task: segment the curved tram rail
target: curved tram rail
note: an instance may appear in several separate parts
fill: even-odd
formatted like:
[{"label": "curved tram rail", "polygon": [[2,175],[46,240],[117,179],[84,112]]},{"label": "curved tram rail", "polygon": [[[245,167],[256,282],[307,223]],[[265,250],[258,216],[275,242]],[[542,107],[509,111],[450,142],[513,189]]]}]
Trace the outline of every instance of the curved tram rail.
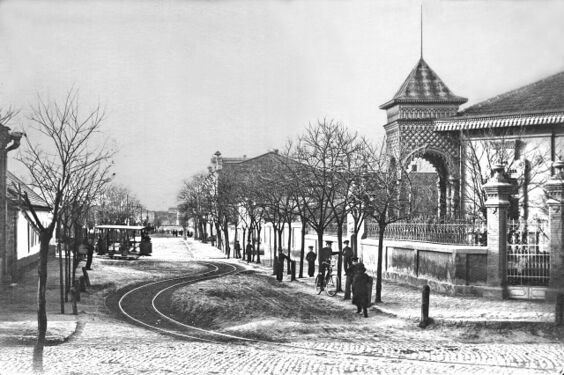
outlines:
[{"label": "curved tram rail", "polygon": [[174,290],[182,286],[231,274],[238,272],[240,269],[230,264],[199,262],[201,264],[209,266],[210,270],[205,272],[189,276],[151,282],[134,288],[125,293],[118,301],[118,308],[120,313],[129,320],[137,324],[156,331],[182,338],[214,342],[218,342],[213,337],[223,336],[223,342],[227,339],[249,341],[256,341],[248,339],[207,330],[185,324],[171,317],[172,313],[169,307],[168,299]]},{"label": "curved tram rail", "polygon": [[311,351],[345,355],[356,357],[375,357],[397,361],[436,363],[438,365],[458,365],[472,367],[480,367],[492,369],[497,368],[544,371],[548,372],[557,370],[553,368],[524,367],[516,365],[493,364],[459,361],[444,361],[429,359],[412,358],[401,355],[394,355],[376,354],[368,352],[344,352],[327,348],[310,348],[289,343],[267,341],[242,337],[203,329],[180,322],[171,316],[169,297],[175,289],[186,285],[239,272],[241,269],[233,265],[222,263],[197,262],[210,267],[209,271],[189,276],[151,282],[134,288],[126,293],[119,299],[118,308],[122,315],[134,323],[156,331],[183,339],[196,340],[213,343],[237,342],[244,343],[256,343],[269,346],[274,346],[278,349],[282,347],[302,351]]}]

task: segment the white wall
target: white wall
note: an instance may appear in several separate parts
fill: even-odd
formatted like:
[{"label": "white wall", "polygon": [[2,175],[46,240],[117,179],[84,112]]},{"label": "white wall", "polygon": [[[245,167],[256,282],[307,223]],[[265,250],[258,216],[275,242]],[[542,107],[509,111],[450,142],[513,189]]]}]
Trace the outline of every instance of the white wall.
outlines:
[{"label": "white wall", "polygon": [[[40,244],[39,243],[39,237],[32,227],[29,223],[22,211],[18,212],[16,235],[17,249],[16,249],[18,261],[19,260],[32,255],[39,253]],[[38,211],[37,214],[40,220],[44,225],[47,224],[50,219],[51,215],[49,212]]]}]

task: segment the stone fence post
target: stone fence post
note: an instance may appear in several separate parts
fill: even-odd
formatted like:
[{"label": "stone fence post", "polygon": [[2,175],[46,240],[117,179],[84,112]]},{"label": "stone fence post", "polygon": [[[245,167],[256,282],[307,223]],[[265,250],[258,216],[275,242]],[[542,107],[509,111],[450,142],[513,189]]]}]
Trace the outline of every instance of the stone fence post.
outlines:
[{"label": "stone fence post", "polygon": [[549,230],[550,272],[549,288],[546,294],[546,300],[551,302],[555,301],[557,293],[564,293],[564,162],[558,161],[554,163],[555,173],[545,185],[545,189],[549,196],[547,203],[549,211]]},{"label": "stone fence post", "polygon": [[494,173],[492,177],[483,187],[487,195],[487,199],[485,203],[487,210],[487,244],[488,248],[487,259],[487,288],[484,289],[484,296],[496,298],[507,298],[506,277],[506,260],[507,238],[507,214],[510,204],[508,197],[514,188],[507,180],[504,174],[504,165],[496,165],[492,168]]}]

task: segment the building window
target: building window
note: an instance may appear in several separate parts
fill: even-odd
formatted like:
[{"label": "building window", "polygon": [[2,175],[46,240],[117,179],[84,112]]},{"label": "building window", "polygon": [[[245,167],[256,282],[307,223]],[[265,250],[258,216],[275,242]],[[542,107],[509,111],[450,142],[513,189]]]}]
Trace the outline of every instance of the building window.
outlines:
[{"label": "building window", "polygon": [[32,247],[36,246],[38,242],[39,238],[38,234],[30,223],[29,222],[27,226],[28,228],[28,253],[30,253]]}]

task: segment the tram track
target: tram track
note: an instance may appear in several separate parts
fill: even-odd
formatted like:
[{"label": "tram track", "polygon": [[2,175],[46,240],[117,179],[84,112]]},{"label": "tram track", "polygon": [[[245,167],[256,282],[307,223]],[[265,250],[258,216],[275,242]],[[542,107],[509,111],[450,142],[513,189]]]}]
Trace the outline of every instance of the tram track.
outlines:
[{"label": "tram track", "polygon": [[417,363],[434,363],[442,365],[449,365],[466,366],[470,368],[511,369],[545,371],[550,372],[556,369],[533,367],[525,367],[508,364],[501,364],[481,363],[462,361],[445,361],[410,357],[405,355],[392,355],[368,351],[358,352],[345,352],[328,348],[310,347],[284,342],[274,342],[232,335],[196,327],[182,322],[174,318],[170,303],[170,299],[174,291],[183,286],[232,274],[242,271],[242,268],[231,264],[218,262],[198,262],[198,264],[206,266],[208,270],[193,275],[150,282],[133,288],[122,295],[118,302],[119,312],[125,319],[137,325],[184,340],[193,340],[211,343],[219,343],[258,344],[262,346],[274,346],[288,350],[314,352],[315,355],[342,355],[354,357],[376,357],[387,360],[399,360]]},{"label": "tram track", "polygon": [[[212,338],[219,334],[185,324],[171,317],[172,313],[170,306],[170,296],[174,290],[183,286],[202,281],[216,278],[239,272],[241,268],[225,263],[198,262],[198,264],[208,267],[208,270],[193,275],[149,282],[135,287],[129,290],[120,297],[117,303],[117,307],[122,317],[133,323],[158,332],[184,339],[215,342]],[[237,339],[243,340],[243,338],[231,337]]]}]

